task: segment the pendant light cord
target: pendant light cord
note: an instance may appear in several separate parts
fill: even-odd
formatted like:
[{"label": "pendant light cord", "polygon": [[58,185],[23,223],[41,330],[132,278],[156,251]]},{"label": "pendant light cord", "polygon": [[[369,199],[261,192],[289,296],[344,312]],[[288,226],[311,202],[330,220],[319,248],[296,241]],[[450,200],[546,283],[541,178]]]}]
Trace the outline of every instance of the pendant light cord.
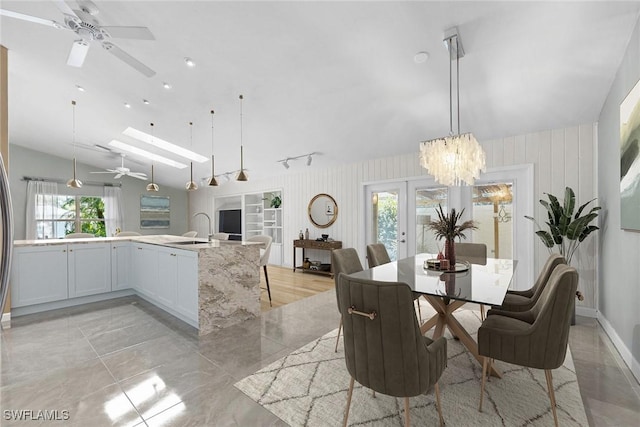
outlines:
[{"label": "pendant light cord", "polygon": [[72,132],[73,152],[73,156],[75,159],[76,155],[76,151],[75,132],[75,110],[76,102],[77,101],[73,100],[71,101],[72,107]]},{"label": "pendant light cord", "polygon": [[451,55],[453,52],[452,44],[452,40],[450,38],[448,43],[449,49],[449,85],[450,110],[450,136],[453,136],[453,117],[452,96],[453,98],[452,89],[452,66]]},{"label": "pendant light cord", "polygon": [[459,57],[460,59],[459,49],[458,38],[456,34],[455,41],[456,39],[456,79],[457,79],[456,83],[457,105],[457,134],[460,135],[460,100],[459,77]]}]

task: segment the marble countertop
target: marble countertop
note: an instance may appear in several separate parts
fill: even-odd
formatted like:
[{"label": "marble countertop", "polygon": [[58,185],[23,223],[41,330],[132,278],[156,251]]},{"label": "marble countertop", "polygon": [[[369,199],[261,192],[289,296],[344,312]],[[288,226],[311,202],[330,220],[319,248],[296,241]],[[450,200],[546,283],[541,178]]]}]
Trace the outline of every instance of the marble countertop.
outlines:
[{"label": "marble countertop", "polygon": [[[105,243],[118,242],[135,242],[165,246],[180,249],[196,251],[212,248],[217,248],[230,245],[242,246],[257,245],[263,245],[259,242],[237,241],[227,241],[213,240],[209,243],[206,238],[190,238],[181,236],[169,235],[148,235],[144,236],[108,237],[61,239],[18,240],[14,240],[14,247],[41,246],[49,246],[71,244]],[[193,242],[186,244],[179,242]]]}]

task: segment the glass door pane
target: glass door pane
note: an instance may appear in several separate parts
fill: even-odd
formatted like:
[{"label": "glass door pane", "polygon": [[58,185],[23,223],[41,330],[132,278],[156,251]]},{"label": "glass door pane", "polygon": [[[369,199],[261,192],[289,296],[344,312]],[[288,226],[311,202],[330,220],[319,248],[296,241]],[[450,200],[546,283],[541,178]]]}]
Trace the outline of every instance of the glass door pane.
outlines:
[{"label": "glass door pane", "polygon": [[441,205],[443,210],[446,212],[448,208],[448,190],[445,186],[440,188],[420,188],[415,190],[415,253],[428,253],[437,254],[443,247],[444,242],[436,240],[434,233],[428,227],[430,222],[437,219],[437,214],[438,206]]},{"label": "glass door pane", "polygon": [[483,243],[487,245],[487,253],[489,257],[511,259],[513,258],[513,223],[512,219],[514,190],[512,182],[504,182],[473,186],[472,205],[472,216],[479,228],[473,232],[473,243]]},{"label": "glass door pane", "polygon": [[381,243],[385,245],[391,260],[401,259],[407,257],[406,220],[407,215],[406,204],[406,182],[386,184],[372,185],[366,187],[367,201],[366,244]]}]

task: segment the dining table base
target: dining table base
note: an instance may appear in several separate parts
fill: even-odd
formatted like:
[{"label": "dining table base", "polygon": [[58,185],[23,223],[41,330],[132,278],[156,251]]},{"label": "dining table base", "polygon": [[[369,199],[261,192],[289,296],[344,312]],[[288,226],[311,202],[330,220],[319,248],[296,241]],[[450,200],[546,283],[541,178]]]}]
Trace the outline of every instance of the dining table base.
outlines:
[{"label": "dining table base", "polygon": [[[478,361],[482,365],[482,359],[478,352],[478,345],[453,314],[453,313],[467,302],[459,300],[449,300],[445,302],[445,297],[427,295],[423,295],[424,297],[436,311],[437,313],[428,320],[422,324],[420,328],[423,335],[428,331],[435,327],[433,338],[434,340],[442,336],[444,333],[445,326],[448,327],[453,336],[457,338]],[[502,379],[502,375],[493,365],[489,374]]]}]

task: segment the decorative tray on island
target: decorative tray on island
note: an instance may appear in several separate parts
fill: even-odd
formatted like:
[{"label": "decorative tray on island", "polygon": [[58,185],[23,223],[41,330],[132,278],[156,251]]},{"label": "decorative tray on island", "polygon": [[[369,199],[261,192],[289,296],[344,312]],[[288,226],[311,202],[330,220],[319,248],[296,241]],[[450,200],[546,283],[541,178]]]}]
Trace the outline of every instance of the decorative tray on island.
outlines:
[{"label": "decorative tray on island", "polygon": [[440,260],[436,259],[429,259],[424,261],[423,268],[426,270],[437,272],[451,272],[455,273],[467,271],[469,269],[469,265],[462,263],[456,263],[454,268],[442,269],[440,267]]}]

